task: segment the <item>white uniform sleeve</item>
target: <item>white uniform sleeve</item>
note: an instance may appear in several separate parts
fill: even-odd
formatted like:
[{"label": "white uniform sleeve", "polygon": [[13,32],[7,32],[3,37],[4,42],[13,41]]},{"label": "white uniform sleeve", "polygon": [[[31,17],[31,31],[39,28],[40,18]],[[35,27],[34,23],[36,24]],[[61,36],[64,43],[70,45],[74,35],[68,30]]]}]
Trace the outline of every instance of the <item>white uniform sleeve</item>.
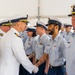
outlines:
[{"label": "white uniform sleeve", "polygon": [[30,72],[31,74],[33,70],[37,68],[30,62],[30,61],[26,55],[23,47],[23,43],[21,39],[19,38],[12,40],[12,50],[16,59],[21,63],[19,64],[22,64],[24,68]]}]

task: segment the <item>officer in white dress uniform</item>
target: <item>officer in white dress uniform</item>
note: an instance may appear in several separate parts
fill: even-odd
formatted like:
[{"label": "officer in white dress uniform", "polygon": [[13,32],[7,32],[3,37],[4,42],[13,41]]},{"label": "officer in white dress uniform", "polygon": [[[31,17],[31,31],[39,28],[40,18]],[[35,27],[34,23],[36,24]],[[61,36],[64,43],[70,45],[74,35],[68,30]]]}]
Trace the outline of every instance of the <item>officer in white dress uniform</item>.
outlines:
[{"label": "officer in white dress uniform", "polygon": [[7,20],[8,21],[2,21],[0,24],[0,40],[2,38],[5,33],[9,31],[11,27],[11,23]]},{"label": "officer in white dress uniform", "polygon": [[[1,40],[5,33],[9,31],[11,27],[11,23],[7,20],[5,20],[1,22],[0,25],[0,40]],[[1,51],[0,53],[0,58],[1,56]]]},{"label": "officer in white dress uniform", "polygon": [[[68,47],[66,51],[67,51],[66,54],[66,65],[67,71],[67,75],[75,75],[75,65],[74,67],[75,63],[75,32],[71,35],[71,36],[69,40],[68,41]],[[74,31],[75,31],[75,5],[71,6],[72,8],[71,14],[67,15],[72,17],[71,21],[72,19],[72,24]]]},{"label": "officer in white dress uniform", "polygon": [[46,47],[45,48],[44,54],[45,53],[42,58],[38,61],[36,65],[39,66],[37,65],[41,65],[39,64],[46,60],[47,56],[49,55],[49,61],[50,67],[48,75],[65,75],[64,72],[64,61],[63,60],[65,56],[66,48],[66,41],[65,43],[66,39],[65,41],[64,39],[59,33],[59,29],[60,31],[61,25],[62,25],[60,21],[52,19],[49,19],[48,22],[48,26],[49,34],[52,35],[51,39],[49,40]]},{"label": "officer in white dress uniform", "polygon": [[30,62],[28,58],[25,53],[22,40],[19,35],[19,32],[24,31],[26,28],[27,27],[25,21],[26,21],[26,17],[22,17],[20,18],[12,19],[11,22],[12,22],[12,26],[11,30],[8,30],[10,31],[6,33],[1,40],[0,47],[1,55],[0,62],[1,60],[0,67],[0,75],[19,75],[19,68],[20,64],[22,64],[24,68],[30,72],[30,73],[34,72],[35,74],[38,70],[38,68]]}]

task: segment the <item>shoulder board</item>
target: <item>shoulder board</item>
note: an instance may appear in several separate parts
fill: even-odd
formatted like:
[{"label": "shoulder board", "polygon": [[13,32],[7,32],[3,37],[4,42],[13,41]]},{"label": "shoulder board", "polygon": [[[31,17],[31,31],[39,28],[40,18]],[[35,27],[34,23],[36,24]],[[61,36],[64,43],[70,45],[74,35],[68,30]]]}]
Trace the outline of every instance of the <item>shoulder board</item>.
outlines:
[{"label": "shoulder board", "polygon": [[0,32],[0,36],[3,36],[2,32],[1,34]]},{"label": "shoulder board", "polygon": [[13,33],[18,37],[20,37],[17,33]]}]

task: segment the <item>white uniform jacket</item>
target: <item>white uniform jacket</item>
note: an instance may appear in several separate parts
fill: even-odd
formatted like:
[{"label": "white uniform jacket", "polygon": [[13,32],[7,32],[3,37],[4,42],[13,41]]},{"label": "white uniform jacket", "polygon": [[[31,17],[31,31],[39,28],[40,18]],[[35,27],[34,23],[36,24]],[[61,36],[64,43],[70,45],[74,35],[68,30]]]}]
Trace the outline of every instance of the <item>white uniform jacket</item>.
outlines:
[{"label": "white uniform jacket", "polygon": [[1,39],[5,33],[5,32],[0,29],[0,41]]},{"label": "white uniform jacket", "polygon": [[19,65],[22,64],[24,68],[30,72],[31,74],[32,72],[32,70],[35,69],[35,66],[33,65],[32,64],[26,56],[23,46],[23,43],[21,39],[18,35],[19,35],[18,30],[17,32],[14,28],[10,28],[12,29],[10,30],[5,34],[1,40],[0,47],[1,56],[0,59],[0,75],[19,75]]}]

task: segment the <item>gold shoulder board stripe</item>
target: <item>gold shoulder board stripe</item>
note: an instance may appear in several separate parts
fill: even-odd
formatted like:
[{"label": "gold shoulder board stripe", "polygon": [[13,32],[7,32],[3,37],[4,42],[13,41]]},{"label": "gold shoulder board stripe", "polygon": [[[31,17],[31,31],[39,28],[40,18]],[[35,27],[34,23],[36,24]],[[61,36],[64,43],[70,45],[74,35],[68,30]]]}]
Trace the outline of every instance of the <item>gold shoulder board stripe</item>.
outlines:
[{"label": "gold shoulder board stripe", "polygon": [[2,32],[1,34],[0,32],[0,36],[3,36]]},{"label": "gold shoulder board stripe", "polygon": [[18,37],[20,37],[17,33],[13,33]]}]

